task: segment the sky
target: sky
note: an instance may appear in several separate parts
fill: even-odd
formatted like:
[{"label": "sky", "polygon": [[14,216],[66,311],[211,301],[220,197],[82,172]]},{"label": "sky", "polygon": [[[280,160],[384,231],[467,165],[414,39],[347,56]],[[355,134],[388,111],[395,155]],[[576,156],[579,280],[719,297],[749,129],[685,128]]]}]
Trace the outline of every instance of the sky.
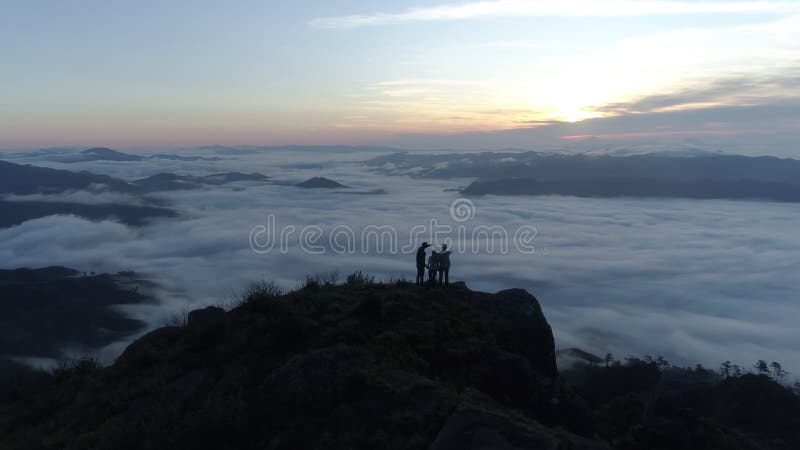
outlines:
[{"label": "sky", "polygon": [[114,146],[123,148],[223,144],[375,144],[464,148],[477,141],[484,147],[566,143],[576,139],[719,139],[776,143],[777,152],[790,155],[798,148],[800,123],[800,1],[690,0],[489,0],[485,1],[405,0],[387,2],[311,0],[288,2],[267,1],[167,0],[116,1],[0,0],[0,148],[17,149],[56,146]]}]

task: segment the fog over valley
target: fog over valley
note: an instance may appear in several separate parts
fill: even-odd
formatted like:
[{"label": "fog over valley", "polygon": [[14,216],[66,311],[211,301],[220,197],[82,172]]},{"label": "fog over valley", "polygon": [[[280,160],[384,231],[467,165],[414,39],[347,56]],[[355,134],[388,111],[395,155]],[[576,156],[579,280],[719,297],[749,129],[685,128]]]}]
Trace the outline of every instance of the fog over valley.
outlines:
[{"label": "fog over valley", "polygon": [[[674,363],[715,367],[727,359],[748,367],[757,359],[782,362],[789,372],[800,373],[798,342],[800,247],[795,228],[800,219],[795,197],[777,198],[746,186],[730,199],[727,190],[700,200],[690,195],[635,196],[627,192],[562,195],[570,192],[471,192],[472,183],[502,180],[577,180],[596,187],[598,180],[634,176],[638,183],[692,181],[770,182],[776,193],[798,191],[800,161],[738,157],[710,152],[645,153],[632,156],[580,155],[522,152],[402,152],[387,148],[353,147],[307,148],[207,147],[180,150],[108,151],[76,149],[3,153],[2,207],[4,222],[0,223],[0,258],[3,269],[61,266],[95,274],[132,271],[149,281],[142,291],[153,299],[113,308],[143,325],[132,334],[107,340],[99,349],[88,342],[65,342],[60,351],[72,357],[91,352],[110,362],[136,336],[169,322],[193,307],[229,304],[255,280],[273,280],[286,290],[299,286],[308,275],[338,272],[341,278],[359,269],[383,279],[414,278],[413,254],[420,239],[452,245],[452,279],[465,281],[470,288],[493,292],[514,286],[535,294],[554,330],[557,349],[575,347],[600,355],[663,355]],[[358,238],[371,227],[391,227],[398,239],[396,249],[357,239],[353,250],[341,252],[343,241],[330,238],[345,225]],[[44,364],[57,358],[47,351],[9,352],[15,360]],[[280,232],[294,226],[284,243],[276,234],[274,247],[265,252],[263,232],[253,245],[254,230]],[[512,240],[517,230],[534,230],[522,252]],[[48,187],[35,181],[36,167],[69,172],[48,172]],[[451,227],[451,232],[430,236],[434,224]],[[506,252],[502,244],[501,228],[508,234]],[[11,174],[21,170],[27,174],[14,182]],[[457,203],[470,208],[460,217]],[[301,232],[320,230],[318,238]],[[17,213],[19,220],[4,220]]]}]

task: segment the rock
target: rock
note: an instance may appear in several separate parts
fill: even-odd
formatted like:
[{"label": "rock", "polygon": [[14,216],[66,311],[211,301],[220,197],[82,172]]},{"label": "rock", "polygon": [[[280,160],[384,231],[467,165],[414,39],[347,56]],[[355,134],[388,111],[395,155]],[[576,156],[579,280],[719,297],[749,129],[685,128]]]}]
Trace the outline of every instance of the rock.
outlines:
[{"label": "rock", "polygon": [[225,317],[225,310],[218,307],[210,306],[205,308],[192,311],[188,314],[187,327],[191,330],[206,330],[215,326],[224,321]]},{"label": "rock", "polygon": [[180,400],[184,400],[192,394],[203,381],[209,370],[203,369],[196,369],[187,373],[166,386],[166,390]]},{"label": "rock", "polygon": [[554,450],[559,449],[592,450],[605,450],[609,448],[604,444],[579,437],[564,431],[547,428],[495,402],[478,391],[469,389],[463,394],[459,404],[431,445],[429,450]]},{"label": "rock", "polygon": [[341,399],[345,394],[349,383],[355,380],[374,364],[374,357],[366,348],[341,345],[315,350],[292,357],[285,365],[273,372],[266,381],[265,389],[279,398],[283,398],[294,404],[301,404],[311,406],[316,406]]},{"label": "rock", "polygon": [[[101,368],[73,382],[66,391],[60,383],[38,400],[37,421],[14,429],[7,439],[0,429],[0,447],[12,450],[32,448],[41,435],[65,449],[106,445],[110,448],[304,448],[315,449],[592,448],[587,440],[575,436],[571,408],[559,413],[569,399],[555,378],[553,337],[536,299],[522,290],[512,290],[494,294],[472,292],[462,285],[430,290],[403,283],[353,283],[342,285],[322,285],[277,296],[251,298],[229,313],[215,306],[190,312],[185,328],[167,327],[147,334],[130,346],[110,371]],[[22,419],[0,407],[0,424]],[[93,418],[76,424],[72,416]]]},{"label": "rock", "polygon": [[544,401],[541,397],[541,387],[538,383],[530,363],[526,358],[509,352],[477,339],[471,338],[455,344],[443,357],[450,360],[445,364],[463,373],[466,378],[465,383],[487,394],[497,401],[527,409],[537,409]]},{"label": "rock", "polygon": [[494,321],[498,334],[499,343],[514,352],[526,356],[537,375],[544,379],[555,379],[558,375],[556,363],[555,348],[552,330],[546,319],[536,298],[524,290],[520,289],[510,289],[493,294],[489,294],[465,290],[454,291],[451,295],[459,297],[476,309],[485,313]]},{"label": "rock", "polygon": [[132,343],[127,348],[116,361],[114,366],[120,368],[125,367],[149,365],[154,363],[162,359],[162,350],[174,343],[182,335],[184,330],[180,327],[169,326],[157,329],[144,335]]}]

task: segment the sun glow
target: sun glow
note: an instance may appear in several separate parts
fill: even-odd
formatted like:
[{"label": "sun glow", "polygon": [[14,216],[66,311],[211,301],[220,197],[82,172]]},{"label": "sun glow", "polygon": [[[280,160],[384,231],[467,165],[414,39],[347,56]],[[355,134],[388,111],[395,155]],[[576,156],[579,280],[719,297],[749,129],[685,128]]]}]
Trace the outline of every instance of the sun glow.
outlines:
[{"label": "sun glow", "polygon": [[563,121],[573,123],[597,117],[600,115],[596,113],[579,106],[564,106],[562,107],[557,107],[556,111],[553,115],[553,120]]}]

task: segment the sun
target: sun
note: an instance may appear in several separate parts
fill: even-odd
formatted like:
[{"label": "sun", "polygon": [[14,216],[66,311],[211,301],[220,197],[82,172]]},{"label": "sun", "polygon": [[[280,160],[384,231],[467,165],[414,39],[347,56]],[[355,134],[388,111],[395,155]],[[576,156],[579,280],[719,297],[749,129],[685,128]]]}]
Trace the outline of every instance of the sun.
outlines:
[{"label": "sun", "polygon": [[572,105],[566,105],[562,106],[557,106],[553,114],[553,118],[557,120],[572,123],[579,122],[591,118],[598,117],[598,114],[592,111],[589,111],[580,106]]}]

